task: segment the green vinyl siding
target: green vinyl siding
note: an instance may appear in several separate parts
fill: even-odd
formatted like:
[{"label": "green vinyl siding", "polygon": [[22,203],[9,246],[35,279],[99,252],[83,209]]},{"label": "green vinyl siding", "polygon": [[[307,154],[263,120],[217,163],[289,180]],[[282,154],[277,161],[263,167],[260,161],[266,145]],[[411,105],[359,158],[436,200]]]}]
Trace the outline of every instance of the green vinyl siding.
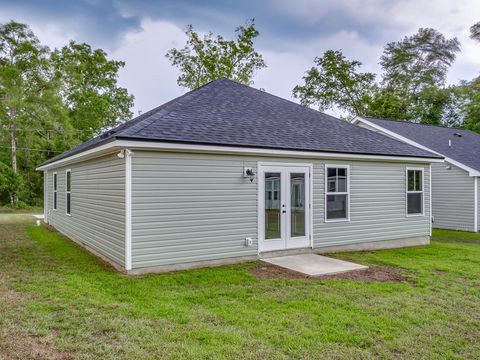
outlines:
[{"label": "green vinyl siding", "polygon": [[[424,196],[425,216],[406,217],[406,167],[420,167],[416,164],[329,160],[325,159],[298,159],[284,158],[143,151],[137,150],[132,159],[132,268],[137,268],[253,255],[257,254],[258,223],[257,204],[257,179],[253,183],[243,176],[243,167],[257,168],[257,162],[300,163],[313,163],[313,243],[315,248],[329,246],[421,236],[428,236],[430,229],[429,166],[424,164]],[[324,219],[324,164],[350,165],[350,221],[326,223]],[[255,243],[250,247],[245,246],[245,237],[252,237]]]},{"label": "green vinyl siding", "polygon": [[[433,181],[432,188],[434,227],[439,228],[470,231],[474,231],[474,220],[475,214],[474,177],[469,176],[468,172],[453,165],[446,162],[442,163],[432,164],[432,176]],[[446,169],[448,165],[451,169]]]},{"label": "green vinyl siding", "polygon": [[[125,159],[119,159],[115,154],[102,157],[46,171],[47,183],[47,220],[50,225],[73,240],[85,245],[118,264],[124,266],[125,242]],[[71,169],[71,216],[66,215],[66,169]],[[58,198],[58,210],[53,210],[53,172],[57,172]]]}]

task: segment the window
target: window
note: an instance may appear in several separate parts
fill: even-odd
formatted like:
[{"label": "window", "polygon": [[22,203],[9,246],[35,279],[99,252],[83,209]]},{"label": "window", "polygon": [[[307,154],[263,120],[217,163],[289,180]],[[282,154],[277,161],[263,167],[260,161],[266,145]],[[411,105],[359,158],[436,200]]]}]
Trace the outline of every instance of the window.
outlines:
[{"label": "window", "polygon": [[66,170],[66,215],[71,215],[71,172],[70,170]]},{"label": "window", "polygon": [[407,198],[407,215],[423,215],[423,169],[411,169],[407,168],[407,173],[406,177],[407,185],[407,192],[406,190]]},{"label": "window", "polygon": [[58,199],[57,192],[57,173],[53,173],[53,210],[57,210],[57,197]]},{"label": "window", "polygon": [[326,184],[325,197],[325,217],[326,221],[330,221],[349,220],[349,167],[346,165],[339,166],[335,165],[326,165],[325,170],[326,176],[325,180]]}]

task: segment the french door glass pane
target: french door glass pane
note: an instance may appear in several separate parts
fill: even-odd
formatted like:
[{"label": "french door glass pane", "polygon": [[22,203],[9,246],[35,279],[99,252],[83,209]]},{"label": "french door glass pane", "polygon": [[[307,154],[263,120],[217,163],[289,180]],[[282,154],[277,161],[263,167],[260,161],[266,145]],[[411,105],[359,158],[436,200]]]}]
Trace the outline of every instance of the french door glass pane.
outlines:
[{"label": "french door glass pane", "polygon": [[281,173],[267,172],[265,174],[265,239],[276,239],[281,237],[281,195],[280,191],[281,187]]},{"label": "french door glass pane", "polygon": [[305,173],[291,173],[290,175],[291,213],[291,237],[305,236]]}]

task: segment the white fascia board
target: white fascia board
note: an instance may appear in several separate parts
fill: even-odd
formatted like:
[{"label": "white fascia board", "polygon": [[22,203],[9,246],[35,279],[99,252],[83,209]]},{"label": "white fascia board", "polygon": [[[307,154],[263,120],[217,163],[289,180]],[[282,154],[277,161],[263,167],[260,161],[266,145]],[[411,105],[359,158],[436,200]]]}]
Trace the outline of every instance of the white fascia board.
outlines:
[{"label": "white fascia board", "polygon": [[443,162],[443,159],[415,157],[401,156],[372,155],[325,152],[270,149],[227,146],[205,145],[148,141],[124,140],[116,140],[117,146],[122,148],[127,147],[136,149],[159,150],[185,152],[215,153],[253,155],[294,157],[297,158],[327,158],[338,159],[361,160],[391,161],[400,162],[418,162],[422,163]]},{"label": "white fascia board", "polygon": [[37,171],[43,171],[76,162],[86,160],[90,158],[94,158],[110,152],[115,150],[115,141],[110,142],[79,153],[70,156],[42,166],[36,168]]},{"label": "white fascia board", "polygon": [[474,169],[466,165],[448,157],[436,151],[429,148],[409,139],[394,132],[378,125],[365,119],[360,117],[357,117],[352,120],[352,123],[357,124],[361,122],[372,127],[381,132],[405,143],[433,153],[444,157],[446,162],[450,163],[468,172],[470,176],[480,176],[480,171]]},{"label": "white fascia board", "polygon": [[130,140],[116,140],[108,143],[54,162],[37,168],[37,170],[45,170],[62,166],[71,163],[85,160],[103,155],[118,150],[126,148],[186,152],[212,153],[233,154],[292,157],[309,158],[324,158],[354,160],[383,161],[398,162],[418,162],[422,163],[443,162],[443,159],[401,156],[371,155],[341,153],[310,151],[283,150],[229,146],[205,145],[152,141]]}]

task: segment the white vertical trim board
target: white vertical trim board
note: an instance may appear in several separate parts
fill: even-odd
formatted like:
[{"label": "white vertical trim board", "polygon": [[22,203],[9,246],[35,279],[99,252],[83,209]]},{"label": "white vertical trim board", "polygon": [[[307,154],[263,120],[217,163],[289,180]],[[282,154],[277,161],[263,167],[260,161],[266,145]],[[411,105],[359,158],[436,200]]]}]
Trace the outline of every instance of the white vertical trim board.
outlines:
[{"label": "white vertical trim board", "polygon": [[43,171],[44,179],[44,222],[48,224],[48,181],[48,171],[44,170],[46,171]]},{"label": "white vertical trim board", "polygon": [[133,152],[128,149],[124,149],[125,165],[125,268],[127,271],[132,269],[132,218],[131,214],[132,202],[132,160]]},{"label": "white vertical trim board", "polygon": [[479,203],[478,205],[479,200],[478,193],[478,177],[474,177],[474,202],[475,200],[474,207],[474,232],[478,232],[478,209]]},{"label": "white vertical trim board", "polygon": [[432,200],[432,167],[430,163],[429,165],[429,211],[430,217],[429,215],[430,223],[430,236],[432,236],[432,228],[433,224],[432,223],[433,219]]},{"label": "white vertical trim board", "polygon": [[309,183],[310,187],[309,196],[309,202],[310,200],[309,208],[310,224],[309,222],[310,228],[310,246],[313,250],[314,247],[313,238],[314,237],[313,230],[313,211],[314,207],[313,200],[313,194],[314,190],[313,183],[313,175],[314,177],[313,170],[313,164],[309,164]]}]

